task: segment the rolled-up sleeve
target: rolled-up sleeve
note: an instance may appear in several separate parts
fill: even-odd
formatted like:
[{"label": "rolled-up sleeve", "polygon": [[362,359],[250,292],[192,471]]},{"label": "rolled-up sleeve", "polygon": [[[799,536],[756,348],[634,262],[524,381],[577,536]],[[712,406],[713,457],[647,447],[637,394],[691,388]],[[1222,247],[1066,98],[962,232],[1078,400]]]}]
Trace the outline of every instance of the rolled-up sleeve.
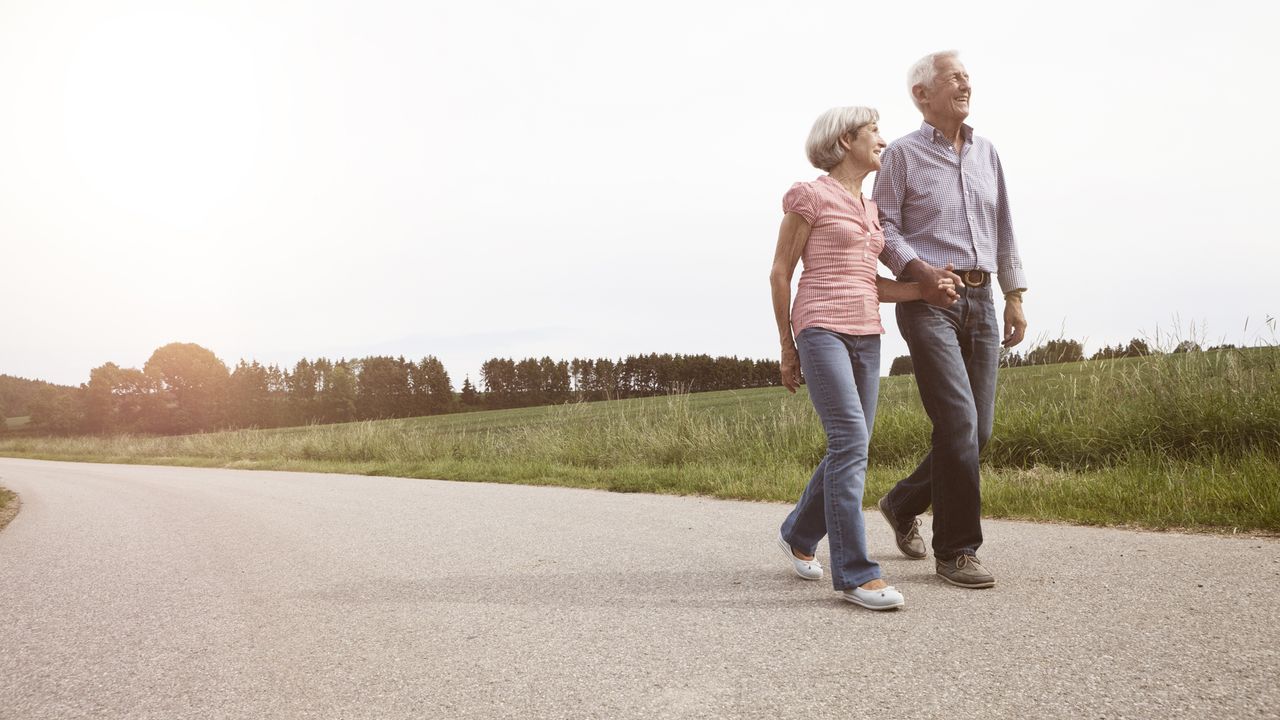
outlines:
[{"label": "rolled-up sleeve", "polygon": [[873,198],[879,209],[879,216],[884,234],[885,242],[879,258],[896,276],[900,276],[910,262],[918,258],[916,251],[905,241],[902,229],[902,208],[906,194],[906,171],[904,155],[899,147],[891,146],[882,152],[881,167],[877,174],[873,190]]},{"label": "rolled-up sleeve", "polygon": [[1027,284],[1014,233],[1004,174],[998,153],[995,158],[997,181],[997,236],[996,240],[997,274],[1002,291],[1006,293],[1014,290],[1027,288]]}]

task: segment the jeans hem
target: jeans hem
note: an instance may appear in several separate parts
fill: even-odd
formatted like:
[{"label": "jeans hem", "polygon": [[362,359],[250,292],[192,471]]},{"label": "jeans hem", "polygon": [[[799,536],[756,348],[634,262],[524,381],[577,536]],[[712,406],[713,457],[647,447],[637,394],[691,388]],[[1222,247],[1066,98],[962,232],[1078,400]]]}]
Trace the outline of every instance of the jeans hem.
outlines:
[{"label": "jeans hem", "polygon": [[842,592],[856,588],[872,580],[882,578],[882,574],[876,570],[871,570],[854,576],[854,580],[849,584],[844,585],[843,587],[838,584],[833,582],[833,586],[836,592]]}]

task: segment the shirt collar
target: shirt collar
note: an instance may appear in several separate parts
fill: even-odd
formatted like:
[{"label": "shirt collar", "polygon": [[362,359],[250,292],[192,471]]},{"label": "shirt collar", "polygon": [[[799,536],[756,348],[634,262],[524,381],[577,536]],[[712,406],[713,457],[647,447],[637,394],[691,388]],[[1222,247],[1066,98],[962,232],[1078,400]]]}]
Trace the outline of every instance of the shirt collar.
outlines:
[{"label": "shirt collar", "polygon": [[[931,142],[939,140],[950,145],[950,138],[945,137],[927,121],[923,121],[919,131],[922,137]],[[973,140],[973,128],[966,123],[962,123],[961,130],[965,143],[971,144]]]}]

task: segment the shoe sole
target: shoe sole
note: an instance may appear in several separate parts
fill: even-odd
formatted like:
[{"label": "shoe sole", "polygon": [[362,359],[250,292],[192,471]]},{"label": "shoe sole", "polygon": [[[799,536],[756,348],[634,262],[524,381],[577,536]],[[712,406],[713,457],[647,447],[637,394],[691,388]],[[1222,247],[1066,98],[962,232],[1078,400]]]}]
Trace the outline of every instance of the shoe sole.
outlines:
[{"label": "shoe sole", "polygon": [[801,574],[795,565],[795,557],[792,549],[786,541],[779,535],[777,539],[777,544],[784,554],[791,562],[791,567],[795,575],[800,578],[805,580],[814,581],[821,580],[825,573],[821,573],[816,577],[811,577]]},{"label": "shoe sole", "polygon": [[970,589],[982,589],[994,587],[997,582],[993,579],[987,582],[971,584],[966,583],[962,583],[952,579],[941,573],[936,573],[938,577],[955,586]]},{"label": "shoe sole", "polygon": [[894,535],[895,539],[895,544],[903,555],[911,559],[923,559],[927,557],[927,551],[919,555],[912,554],[903,548],[902,544],[897,541],[898,532],[894,523],[882,504],[883,498],[877,504],[877,508],[882,516],[886,521]]},{"label": "shoe sole", "polygon": [[841,597],[846,601],[870,610],[878,611],[895,610],[905,607],[905,601],[890,605],[873,605],[865,603],[853,596],[846,595],[841,592]]}]

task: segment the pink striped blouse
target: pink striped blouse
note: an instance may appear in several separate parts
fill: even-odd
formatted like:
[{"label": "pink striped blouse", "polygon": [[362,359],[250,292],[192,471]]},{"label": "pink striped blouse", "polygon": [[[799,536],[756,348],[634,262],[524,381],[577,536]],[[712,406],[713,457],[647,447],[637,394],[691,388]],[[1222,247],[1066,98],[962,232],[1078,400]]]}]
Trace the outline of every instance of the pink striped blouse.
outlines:
[{"label": "pink striped blouse", "polygon": [[865,197],[860,205],[836,180],[825,174],[812,182],[794,184],[783,199],[783,211],[798,213],[812,228],[802,255],[803,268],[791,314],[792,336],[809,327],[820,327],[837,332],[853,335],[883,334],[876,285],[878,256],[885,243],[875,202]]}]

